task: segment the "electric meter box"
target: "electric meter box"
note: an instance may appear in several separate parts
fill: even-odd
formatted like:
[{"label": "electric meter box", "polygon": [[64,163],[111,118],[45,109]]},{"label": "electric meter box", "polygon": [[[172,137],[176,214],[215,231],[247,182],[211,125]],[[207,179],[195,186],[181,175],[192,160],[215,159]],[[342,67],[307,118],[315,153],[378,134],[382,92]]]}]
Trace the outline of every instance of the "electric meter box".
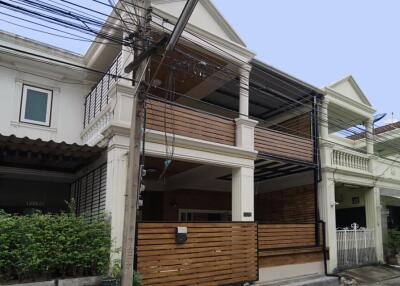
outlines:
[{"label": "electric meter box", "polygon": [[179,244],[184,244],[187,240],[187,227],[176,227],[176,243]]}]

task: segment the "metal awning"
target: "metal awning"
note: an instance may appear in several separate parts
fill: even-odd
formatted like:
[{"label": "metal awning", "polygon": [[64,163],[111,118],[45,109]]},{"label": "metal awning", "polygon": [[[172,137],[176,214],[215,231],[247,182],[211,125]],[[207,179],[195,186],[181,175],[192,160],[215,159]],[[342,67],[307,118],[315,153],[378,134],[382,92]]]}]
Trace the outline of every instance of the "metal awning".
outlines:
[{"label": "metal awning", "polygon": [[397,199],[400,199],[400,192],[399,190],[395,190],[391,189],[381,188],[380,191],[380,195],[383,196],[389,197]]},{"label": "metal awning", "polygon": [[20,138],[13,135],[4,136],[0,134],[0,165],[3,166],[44,170],[66,172],[75,172],[86,165],[89,164],[99,158],[104,150],[104,148],[93,146],[73,144],[69,144],[65,142],[44,141],[40,139],[31,139],[27,137]]}]

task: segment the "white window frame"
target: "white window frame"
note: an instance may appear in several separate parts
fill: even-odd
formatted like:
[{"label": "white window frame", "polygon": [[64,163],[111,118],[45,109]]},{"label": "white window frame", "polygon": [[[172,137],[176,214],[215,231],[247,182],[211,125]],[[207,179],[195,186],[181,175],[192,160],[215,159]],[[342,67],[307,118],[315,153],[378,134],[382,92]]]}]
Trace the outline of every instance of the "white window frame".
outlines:
[{"label": "white window frame", "polygon": [[[38,125],[50,127],[51,123],[52,101],[53,103],[53,90],[51,90],[34,86],[33,85],[23,84],[22,89],[21,101],[20,112],[19,121],[24,123],[28,123]],[[27,93],[28,90],[33,90],[45,93],[47,93],[48,97],[46,111],[46,120],[45,122],[28,119],[24,118],[26,105]]]}]

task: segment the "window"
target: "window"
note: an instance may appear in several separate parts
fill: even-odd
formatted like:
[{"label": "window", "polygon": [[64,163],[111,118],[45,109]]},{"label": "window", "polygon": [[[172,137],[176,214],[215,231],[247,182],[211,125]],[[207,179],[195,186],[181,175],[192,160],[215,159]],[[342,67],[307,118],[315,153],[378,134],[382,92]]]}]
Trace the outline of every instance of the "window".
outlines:
[{"label": "window", "polygon": [[27,85],[23,85],[22,96],[21,100],[20,121],[21,122],[29,123],[47,126],[50,126],[51,114],[51,109],[53,92],[50,90],[40,88]]}]

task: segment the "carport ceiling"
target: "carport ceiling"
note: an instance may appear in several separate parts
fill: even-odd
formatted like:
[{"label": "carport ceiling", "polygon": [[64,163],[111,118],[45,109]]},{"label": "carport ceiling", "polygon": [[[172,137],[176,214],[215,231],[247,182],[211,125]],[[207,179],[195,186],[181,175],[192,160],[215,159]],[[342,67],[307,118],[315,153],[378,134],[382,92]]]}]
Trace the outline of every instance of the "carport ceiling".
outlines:
[{"label": "carport ceiling", "polygon": [[[263,72],[257,69],[251,73],[250,86],[250,115],[262,119],[267,119],[300,107],[306,107],[311,108],[312,96],[318,94],[313,90],[293,82],[281,76],[279,77],[270,71]],[[211,94],[204,98],[204,101],[224,107],[233,110],[238,111],[239,107],[239,89],[238,78],[235,78]]]},{"label": "carport ceiling", "polygon": [[[313,167],[309,165],[302,165],[294,163],[275,160],[271,159],[262,158],[255,160],[255,165],[254,178],[255,182],[259,182],[264,181],[271,179],[290,175],[307,171],[313,169]],[[228,175],[218,178],[224,180],[231,180],[233,176]]]}]

